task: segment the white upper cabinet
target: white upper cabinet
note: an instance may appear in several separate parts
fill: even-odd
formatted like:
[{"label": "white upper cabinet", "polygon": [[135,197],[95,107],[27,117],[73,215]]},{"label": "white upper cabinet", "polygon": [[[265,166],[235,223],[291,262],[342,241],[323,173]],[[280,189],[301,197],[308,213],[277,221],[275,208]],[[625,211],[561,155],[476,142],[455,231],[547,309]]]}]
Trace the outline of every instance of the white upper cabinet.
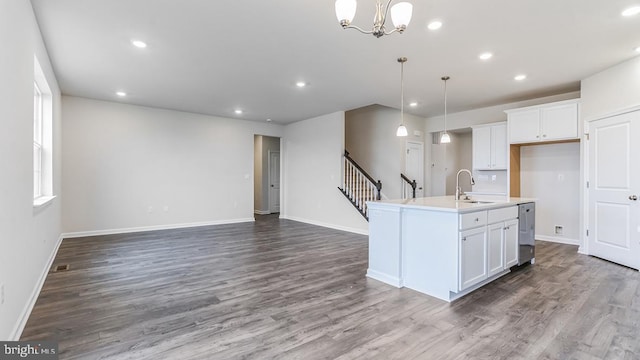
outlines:
[{"label": "white upper cabinet", "polygon": [[553,141],[578,139],[579,122],[578,121],[578,100],[565,101],[505,111],[508,115],[509,139],[509,143],[529,143]]},{"label": "white upper cabinet", "polygon": [[507,168],[507,128],[506,123],[497,123],[474,127],[472,135],[473,151],[473,168],[477,170],[503,170]]}]

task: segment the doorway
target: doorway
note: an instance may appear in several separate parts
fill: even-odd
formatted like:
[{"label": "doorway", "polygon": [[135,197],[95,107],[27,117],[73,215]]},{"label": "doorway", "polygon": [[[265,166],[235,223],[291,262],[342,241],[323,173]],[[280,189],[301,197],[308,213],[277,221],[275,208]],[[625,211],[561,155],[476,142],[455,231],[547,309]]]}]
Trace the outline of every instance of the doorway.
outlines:
[{"label": "doorway", "polygon": [[280,138],[260,135],[254,135],[254,214],[263,215],[280,212]]},{"label": "doorway", "polygon": [[[416,181],[417,185],[416,190],[416,197],[419,198],[424,197],[424,144],[421,142],[411,141],[407,141],[406,144],[405,171],[408,178]],[[411,190],[410,186],[408,190]]]}]

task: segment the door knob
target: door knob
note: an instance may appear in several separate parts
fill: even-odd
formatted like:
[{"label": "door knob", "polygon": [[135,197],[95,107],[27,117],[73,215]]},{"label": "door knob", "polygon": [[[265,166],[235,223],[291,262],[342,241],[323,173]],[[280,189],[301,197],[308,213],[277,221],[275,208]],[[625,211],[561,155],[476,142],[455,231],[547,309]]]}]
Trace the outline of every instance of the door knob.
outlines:
[{"label": "door knob", "polygon": [[629,198],[630,199],[628,200],[637,201],[638,198],[637,195],[630,195]]}]

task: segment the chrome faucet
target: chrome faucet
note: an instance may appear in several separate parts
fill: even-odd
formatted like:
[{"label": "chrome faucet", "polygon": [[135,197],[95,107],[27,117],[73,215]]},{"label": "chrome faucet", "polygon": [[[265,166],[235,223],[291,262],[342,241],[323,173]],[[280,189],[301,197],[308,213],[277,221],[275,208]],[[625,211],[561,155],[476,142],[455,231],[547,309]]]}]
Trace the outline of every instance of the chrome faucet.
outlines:
[{"label": "chrome faucet", "polygon": [[459,185],[459,177],[462,172],[465,172],[469,174],[470,178],[471,185],[475,185],[475,182],[472,174],[470,170],[464,169],[460,169],[462,170],[459,170],[456,176],[456,187],[455,200],[460,200],[460,197],[462,193],[461,187]]}]

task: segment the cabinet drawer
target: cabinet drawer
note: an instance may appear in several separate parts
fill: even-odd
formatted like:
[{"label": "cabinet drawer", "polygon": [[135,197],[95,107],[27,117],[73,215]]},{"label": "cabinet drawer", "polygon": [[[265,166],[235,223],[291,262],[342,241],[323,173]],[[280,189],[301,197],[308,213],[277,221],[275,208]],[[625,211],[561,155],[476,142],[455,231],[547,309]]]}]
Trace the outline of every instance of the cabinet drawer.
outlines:
[{"label": "cabinet drawer", "polygon": [[460,230],[468,229],[480,226],[483,226],[487,224],[487,211],[477,211],[479,212],[474,212],[462,214],[460,216],[459,222]]},{"label": "cabinet drawer", "polygon": [[507,220],[514,219],[518,217],[518,210],[517,206],[510,206],[508,207],[490,210],[488,212],[488,218],[487,223],[490,224]]}]

